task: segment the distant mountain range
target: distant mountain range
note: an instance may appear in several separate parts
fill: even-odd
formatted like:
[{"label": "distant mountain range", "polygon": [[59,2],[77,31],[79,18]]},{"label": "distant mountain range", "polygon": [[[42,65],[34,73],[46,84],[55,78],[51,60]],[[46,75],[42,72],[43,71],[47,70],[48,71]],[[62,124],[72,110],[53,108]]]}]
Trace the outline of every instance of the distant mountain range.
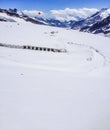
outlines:
[{"label": "distant mountain range", "polygon": [[104,8],[102,9],[96,13],[89,17],[85,19],[82,19],[82,21],[79,17],[79,21],[63,21],[63,22],[59,20],[56,20],[52,18],[35,17],[31,17],[27,15],[22,12],[19,13],[17,10],[18,9],[0,9],[0,13],[4,13],[10,16],[12,16],[12,18],[11,19],[0,15],[0,21],[9,22],[15,22],[17,21],[13,20],[13,17],[18,17],[25,20],[25,21],[34,23],[35,24],[49,25],[50,26],[71,28],[72,29],[81,31],[86,32],[97,34],[102,34],[106,36],[110,36],[110,9],[106,8]]},{"label": "distant mountain range", "polygon": [[110,35],[110,9],[106,8],[104,8],[102,9],[90,17],[89,17],[84,20],[79,21],[74,23],[71,27],[72,29],[79,30],[84,32],[88,32],[96,34],[100,33],[101,34]]}]

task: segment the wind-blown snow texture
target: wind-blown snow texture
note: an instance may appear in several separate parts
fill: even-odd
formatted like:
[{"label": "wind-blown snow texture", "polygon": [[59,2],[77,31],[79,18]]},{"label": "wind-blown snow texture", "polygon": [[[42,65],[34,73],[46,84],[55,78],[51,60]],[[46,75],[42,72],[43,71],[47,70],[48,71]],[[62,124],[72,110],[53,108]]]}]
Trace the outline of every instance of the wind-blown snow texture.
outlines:
[{"label": "wind-blown snow texture", "polygon": [[108,38],[92,34],[70,30],[39,25],[36,25],[25,21],[18,18],[14,18],[15,22],[0,22],[0,43],[16,45],[31,45],[45,47],[62,48],[67,49],[67,53],[56,53],[40,51],[31,50],[15,49],[10,48],[0,47],[0,130],[66,130],[110,130],[110,39]]}]

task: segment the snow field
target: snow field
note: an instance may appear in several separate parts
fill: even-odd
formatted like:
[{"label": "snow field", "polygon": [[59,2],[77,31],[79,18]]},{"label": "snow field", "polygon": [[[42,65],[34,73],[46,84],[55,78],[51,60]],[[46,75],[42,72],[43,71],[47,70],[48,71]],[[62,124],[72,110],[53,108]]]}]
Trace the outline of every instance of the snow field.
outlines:
[{"label": "snow field", "polygon": [[[59,53],[43,52],[31,50],[14,49],[10,48],[0,47],[0,130],[66,130],[110,130],[110,39],[105,37],[84,33],[76,31],[57,28],[40,25],[36,25],[14,18],[17,23],[5,22],[0,22],[0,43],[12,44],[17,45],[33,45],[37,46],[48,47],[63,48],[69,51],[66,53]],[[58,33],[50,33],[54,31]]]}]

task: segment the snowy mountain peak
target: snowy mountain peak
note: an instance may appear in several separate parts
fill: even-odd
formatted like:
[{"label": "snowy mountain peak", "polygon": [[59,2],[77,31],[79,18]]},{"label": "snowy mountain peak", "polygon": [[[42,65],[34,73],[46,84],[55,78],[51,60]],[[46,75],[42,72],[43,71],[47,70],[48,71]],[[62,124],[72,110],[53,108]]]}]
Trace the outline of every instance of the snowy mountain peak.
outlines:
[{"label": "snowy mountain peak", "polygon": [[109,9],[105,9],[101,10],[102,12],[101,11],[100,15],[102,18],[103,19],[108,17],[109,15],[110,17],[110,7]]},{"label": "snowy mountain peak", "polygon": [[103,19],[109,16],[110,14],[110,8],[102,8],[102,9],[91,16],[92,17],[100,17],[100,19]]},{"label": "snowy mountain peak", "polygon": [[105,35],[106,34],[108,36],[110,32],[110,19],[109,21],[110,13],[110,8],[102,8],[101,10],[94,14],[90,17],[87,18],[87,19],[80,21],[77,22],[72,25],[72,29],[76,29],[77,31],[77,29],[81,31],[94,33],[97,34],[95,33],[100,33]]}]

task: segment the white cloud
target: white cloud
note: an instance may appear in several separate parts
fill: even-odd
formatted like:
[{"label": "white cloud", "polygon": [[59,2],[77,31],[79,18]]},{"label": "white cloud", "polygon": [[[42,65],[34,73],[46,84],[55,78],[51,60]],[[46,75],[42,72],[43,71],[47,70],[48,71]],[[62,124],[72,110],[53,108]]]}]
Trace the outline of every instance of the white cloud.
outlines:
[{"label": "white cloud", "polygon": [[[44,15],[44,12],[40,11],[34,10],[23,10],[25,11],[21,11],[26,15],[27,15],[31,17],[40,16],[42,16]],[[40,15],[39,15],[39,11],[40,13]]]},{"label": "white cloud", "polygon": [[[47,12],[40,11],[36,10],[26,10],[22,11],[23,13],[31,17],[39,16],[45,18],[54,18],[61,21],[66,21],[64,20],[68,21],[73,20],[78,21],[80,17],[81,19],[86,18],[89,16],[90,16],[98,11],[98,9],[94,8],[86,8],[74,9],[66,8],[63,10],[49,10],[51,11],[47,13]],[[39,15],[38,13],[40,12],[41,14]]]},{"label": "white cloud", "polygon": [[64,21],[65,20],[69,21],[70,20],[76,20],[76,21],[80,18],[88,18],[86,17],[90,16],[98,11],[98,9],[94,8],[87,8],[73,9],[67,8],[63,10],[51,10],[50,12],[52,17],[56,18],[55,19]]}]

